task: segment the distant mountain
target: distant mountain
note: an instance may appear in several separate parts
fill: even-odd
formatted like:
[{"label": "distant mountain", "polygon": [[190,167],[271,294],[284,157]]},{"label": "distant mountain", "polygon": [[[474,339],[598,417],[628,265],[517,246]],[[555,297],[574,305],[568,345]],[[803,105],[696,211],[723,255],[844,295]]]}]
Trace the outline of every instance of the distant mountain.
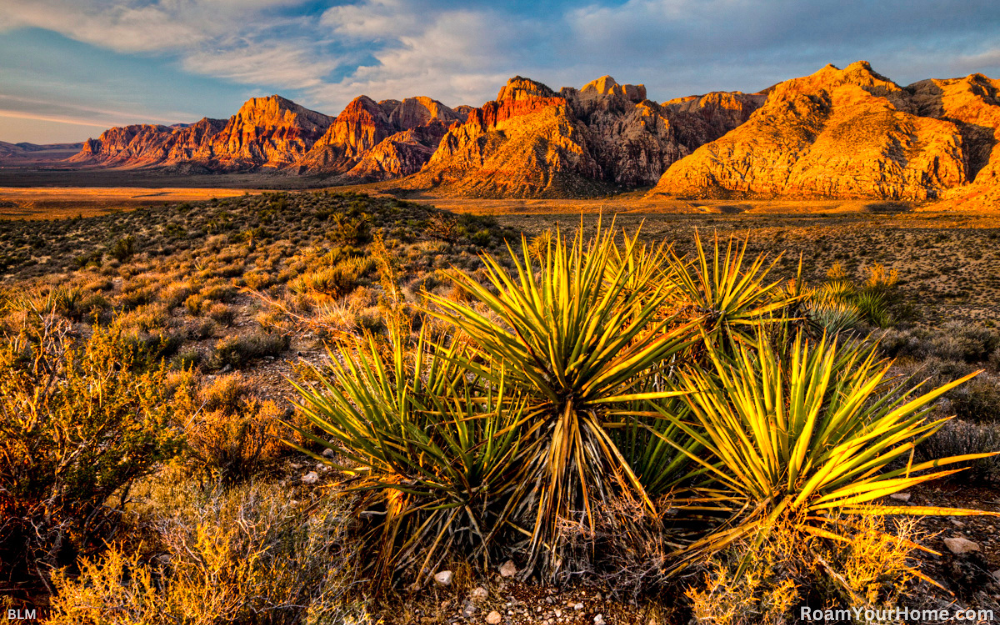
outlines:
[{"label": "distant mountain", "polygon": [[0,167],[21,167],[36,166],[63,160],[77,152],[82,148],[83,144],[77,143],[43,144],[43,145],[23,142],[15,144],[0,141]]},{"label": "distant mountain", "polygon": [[[227,172],[269,170],[325,176],[332,184],[391,181],[394,187],[474,197],[579,197],[652,186],[650,193],[679,197],[754,198],[872,198],[922,200],[947,199],[972,205],[1000,202],[1000,84],[978,73],[963,79],[925,80],[903,88],[860,61],[842,69],[830,65],[809,76],[787,80],[758,93],[718,92],[657,103],[648,99],[644,85],[619,84],[608,75],[578,88],[556,90],[525,77],[512,77],[493,100],[482,105],[451,108],[426,96],[377,102],[363,95],[355,99],[337,117],[324,116],[278,96],[251,99],[229,120],[204,119],[192,125],[164,126],[142,125],[113,128],[86,143],[72,160],[81,167],[172,168],[184,171]],[[0,157],[11,147],[0,143]]]},{"label": "distant mountain", "polygon": [[533,196],[556,197],[600,194],[631,187],[653,185],[667,168],[703,143],[722,135],[744,121],[763,100],[763,96],[735,93],[717,94],[659,105],[647,99],[644,85],[621,85],[608,75],[577,89],[564,87],[557,93],[540,83],[521,77],[511,78],[494,100],[471,112],[465,124],[450,129],[427,165],[415,177],[401,182],[402,188],[431,188],[475,197]]}]

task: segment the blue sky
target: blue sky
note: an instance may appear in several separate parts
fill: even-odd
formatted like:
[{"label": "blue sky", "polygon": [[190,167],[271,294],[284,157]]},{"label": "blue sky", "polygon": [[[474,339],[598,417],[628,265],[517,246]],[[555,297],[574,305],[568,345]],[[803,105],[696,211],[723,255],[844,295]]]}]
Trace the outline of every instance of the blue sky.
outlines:
[{"label": "blue sky", "polygon": [[577,86],[607,73],[621,82],[645,83],[650,98],[658,101],[716,90],[756,91],[784,79],[811,73],[829,62],[841,67],[863,58],[877,70],[903,85],[923,78],[963,76],[976,71],[1000,78],[1000,2],[994,0],[630,0],[622,2],[363,0],[340,2],[312,0],[0,0],[0,141],[81,141],[112,125],[141,122],[170,124],[231,115],[249,97],[278,93],[327,114],[336,114],[354,97],[363,93],[377,99],[429,95],[449,105],[480,104],[492,98],[507,78],[520,73],[554,87]]}]

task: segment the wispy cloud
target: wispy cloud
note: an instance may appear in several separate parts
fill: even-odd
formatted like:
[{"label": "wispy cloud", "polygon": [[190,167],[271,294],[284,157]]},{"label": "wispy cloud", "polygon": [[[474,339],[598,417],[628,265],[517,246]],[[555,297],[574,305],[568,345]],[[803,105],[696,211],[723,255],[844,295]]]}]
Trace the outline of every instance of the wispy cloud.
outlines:
[{"label": "wispy cloud", "polygon": [[0,117],[15,119],[29,120],[71,125],[80,126],[87,126],[97,128],[108,128],[107,122],[90,121],[85,119],[43,115],[19,111],[0,109]]},{"label": "wispy cloud", "polygon": [[817,0],[612,0],[496,3],[483,0],[349,0],[197,0],[0,0],[0,28],[40,27],[98,47],[173,64],[189,73],[247,86],[247,92],[263,94],[277,90],[323,112],[335,113],[359,93],[379,99],[428,94],[449,104],[478,104],[494,96],[506,78],[518,73],[558,86],[582,84],[607,72],[624,81],[645,83],[652,98],[661,99],[718,89],[755,90],[789,77],[811,72],[829,62],[845,64],[865,57],[876,69],[903,83],[929,76],[951,75],[1000,69],[993,37],[1000,27],[1000,5],[994,0]]}]

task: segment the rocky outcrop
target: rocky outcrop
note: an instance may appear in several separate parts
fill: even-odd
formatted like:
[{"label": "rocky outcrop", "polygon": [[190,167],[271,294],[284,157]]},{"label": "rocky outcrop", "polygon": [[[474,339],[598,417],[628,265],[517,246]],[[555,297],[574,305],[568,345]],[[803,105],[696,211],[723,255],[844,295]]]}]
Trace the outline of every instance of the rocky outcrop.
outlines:
[{"label": "rocky outcrop", "polygon": [[[690,153],[693,149],[740,124],[763,100],[763,96],[725,95],[730,97],[708,97],[685,106],[661,106],[647,99],[644,85],[619,84],[609,75],[586,84],[581,89],[563,88],[557,93],[541,83],[518,76],[509,80],[494,100],[469,112],[466,123],[453,128],[446,134],[426,168],[402,186],[483,197],[520,196],[575,196],[609,192],[617,189],[653,185],[671,164]],[[724,114],[714,110],[726,105],[732,108]]]},{"label": "rocky outcrop", "polygon": [[172,132],[172,128],[162,125],[131,125],[111,128],[103,133],[96,139],[90,139],[85,142],[80,153],[71,160],[78,162],[99,162],[106,165],[122,165],[141,166],[161,162],[164,153],[163,149],[165,140]]},{"label": "rocky outcrop", "polygon": [[946,196],[953,200],[952,205],[968,208],[993,207],[1000,206],[1000,138],[1000,82],[977,73],[961,79],[939,80],[934,79],[917,82],[906,88],[912,95],[912,101],[919,114],[951,122],[957,126],[961,135],[967,168],[967,184],[950,191]]},{"label": "rocky outcrop", "polygon": [[219,171],[236,171],[286,167],[301,159],[330,126],[332,118],[300,106],[279,96],[248,100],[230,120],[204,119],[192,125],[165,126],[139,125],[111,128],[96,139],[89,139],[73,161],[127,168],[197,164]]},{"label": "rocky outcrop", "polygon": [[430,122],[389,136],[370,149],[366,151],[357,164],[344,175],[346,179],[353,182],[373,182],[401,178],[418,172],[430,159],[448,128],[441,122]]},{"label": "rocky outcrop", "polygon": [[348,173],[351,180],[381,180],[394,176],[408,175],[420,169],[434,151],[448,124],[459,122],[461,116],[436,100],[424,97],[407,98],[402,101],[388,100],[377,103],[365,96],[360,96],[350,103],[299,164],[303,170]]},{"label": "rocky outcrop", "polygon": [[272,96],[267,98],[254,98],[245,103],[220,132],[211,139],[214,158],[228,169],[241,169],[262,167],[279,168],[288,166],[301,159],[324,134],[334,121],[331,117],[307,109],[279,96]]},{"label": "rocky outcrop", "polygon": [[961,133],[953,122],[920,116],[909,92],[874,72],[866,62],[859,62],[841,70],[829,65],[813,75],[781,83],[769,89],[765,103],[733,131],[703,146],[668,169],[653,192],[679,196],[718,197],[815,197],[921,199],[938,198],[946,188],[962,184],[968,174]]},{"label": "rocky outcrop", "polygon": [[[426,96],[376,101],[358,96],[335,119],[275,96],[250,100],[229,120],[204,119],[194,124],[173,126],[138,125],[113,128],[86,143],[73,160],[91,166],[201,168],[206,171],[250,171],[264,169],[325,175],[332,184],[397,180],[398,187],[478,197],[574,197],[654,186],[651,192],[681,197],[942,199],[970,206],[1000,203],[1000,83],[977,73],[962,79],[924,80],[903,88],[862,62],[840,69],[830,65],[811,75],[782,82],[759,93],[719,92],[674,99],[660,104],[648,99],[644,85],[620,84],[609,76],[557,92],[539,82],[517,75],[502,86],[495,99],[478,107],[460,106],[453,109]],[[0,143],[1,158],[15,151]]]}]

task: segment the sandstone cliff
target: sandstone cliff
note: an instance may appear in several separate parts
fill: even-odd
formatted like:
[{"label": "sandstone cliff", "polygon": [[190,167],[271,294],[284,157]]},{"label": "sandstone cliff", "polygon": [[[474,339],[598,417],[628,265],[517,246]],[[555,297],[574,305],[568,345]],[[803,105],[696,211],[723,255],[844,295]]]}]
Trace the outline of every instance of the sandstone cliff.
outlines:
[{"label": "sandstone cliff", "polygon": [[984,206],[1000,206],[1000,149],[996,148],[1000,140],[1000,81],[990,79],[979,73],[961,79],[939,80],[932,79],[915,83],[906,89],[912,93],[912,102],[920,114],[954,123],[961,134],[967,169],[967,184],[952,189],[946,195],[954,206],[977,208]]},{"label": "sandstone cliff", "polygon": [[377,103],[364,95],[351,102],[307,154],[297,164],[300,170],[319,171],[344,174],[353,181],[368,181],[408,175],[420,169],[434,151],[448,124],[460,121],[461,116],[436,100],[424,97],[407,98],[402,101],[388,100]]},{"label": "sandstone cliff", "polygon": [[112,128],[84,144],[83,150],[73,160],[78,162],[129,168],[194,164],[221,171],[250,170],[263,167],[276,168],[286,167],[301,159],[332,123],[332,118],[300,106],[279,96],[248,100],[230,120],[204,119],[194,124],[171,127],[164,126],[138,125]]},{"label": "sandstone cliff", "polygon": [[800,197],[886,198],[919,200],[941,198],[946,189],[963,184],[968,178],[968,163],[961,131],[955,123],[944,118],[924,117],[911,92],[874,72],[863,60],[842,70],[830,65],[810,76],[786,81],[767,90],[767,100],[746,122],[724,136],[706,144],[668,169],[652,192],[678,196],[745,197]]},{"label": "sandstone cliff", "polygon": [[[927,80],[902,88],[861,61],[842,69],[830,65],[813,74],[779,83],[759,93],[719,92],[674,99],[660,104],[648,99],[645,85],[620,84],[609,76],[557,92],[539,82],[516,75],[500,88],[496,98],[478,107],[449,107],[426,96],[376,101],[360,95],[336,117],[328,117],[277,96],[251,99],[229,120],[204,119],[194,124],[173,126],[137,125],[114,128],[87,142],[72,160],[88,166],[200,168],[205,171],[250,171],[262,169],[322,175],[332,184],[398,180],[397,187],[479,197],[575,197],[655,186],[652,192],[681,197],[812,198],[827,197],[938,200],[970,206],[1000,203],[1000,83],[977,73],[963,79]],[[0,158],[8,158],[13,149],[0,144]]]},{"label": "sandstone cliff", "polygon": [[[624,188],[653,185],[670,165],[707,140],[713,139],[743,121],[763,98],[738,94],[706,98],[687,107],[663,107],[647,99],[644,85],[621,85],[608,75],[591,82],[580,89],[564,88],[557,93],[541,83],[519,76],[510,79],[493,100],[469,112],[466,123],[449,129],[427,166],[417,176],[403,182],[404,187],[426,189],[480,197],[554,197],[598,194]],[[724,102],[739,109],[737,114],[723,115],[714,111]]]}]

